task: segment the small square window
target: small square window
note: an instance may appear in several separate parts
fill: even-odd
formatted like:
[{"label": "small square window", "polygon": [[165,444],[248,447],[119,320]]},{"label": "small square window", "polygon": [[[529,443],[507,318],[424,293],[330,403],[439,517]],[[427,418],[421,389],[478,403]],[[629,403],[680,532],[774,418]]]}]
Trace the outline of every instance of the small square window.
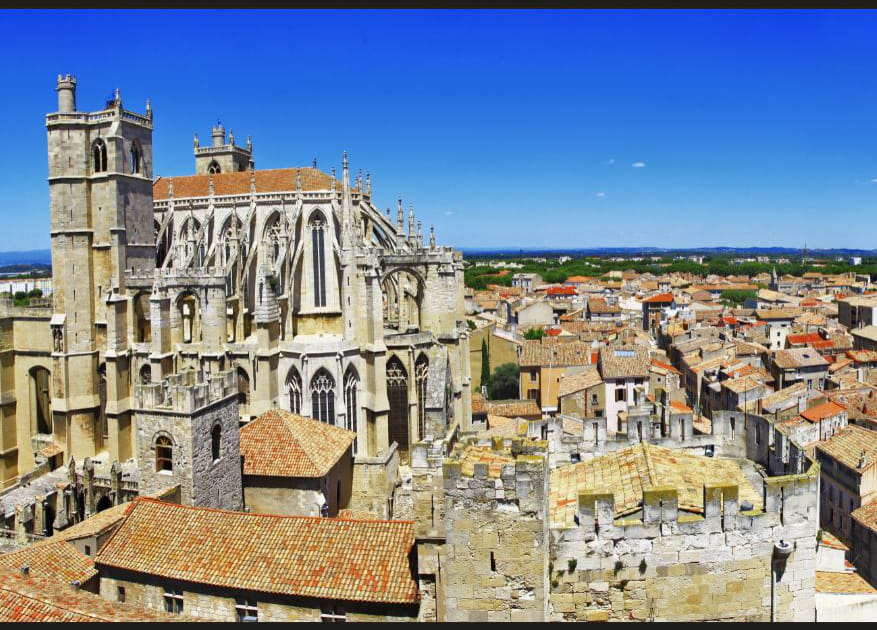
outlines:
[{"label": "small square window", "polygon": [[183,612],[183,594],[181,590],[172,588],[166,588],[164,593],[165,607],[166,612],[179,614]]},{"label": "small square window", "polygon": [[120,604],[125,602],[125,587],[118,586],[117,589],[117,600]]},{"label": "small square window", "polygon": [[320,622],[347,622],[346,614],[343,609],[337,606],[325,606],[321,608]]},{"label": "small square window", "polygon": [[258,613],[256,600],[251,598],[237,598],[235,607],[237,619],[238,622],[258,622]]}]

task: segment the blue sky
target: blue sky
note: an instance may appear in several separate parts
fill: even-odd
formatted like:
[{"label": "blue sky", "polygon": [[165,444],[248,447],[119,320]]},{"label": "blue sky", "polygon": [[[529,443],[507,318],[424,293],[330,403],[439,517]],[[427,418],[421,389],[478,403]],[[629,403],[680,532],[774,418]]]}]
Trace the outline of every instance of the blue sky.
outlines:
[{"label": "blue sky", "polygon": [[3,11],[1,116],[6,128],[0,167],[4,173],[0,251],[49,247],[47,164],[44,113],[56,110],[55,76],[69,71],[78,77],[77,107],[96,111],[117,86],[126,108],[142,112],[148,96],[155,112],[154,171],[158,176],[193,173],[192,134],[197,131],[204,142],[218,117],[241,143],[251,134],[257,168],[309,165],[315,156],[324,170],[340,166],[342,150],[348,150],[353,170],[371,170],[378,207],[394,206],[400,194],[427,226],[434,223],[439,243],[465,247],[764,246],[877,248],[877,38],[877,14],[873,11],[214,11]]}]

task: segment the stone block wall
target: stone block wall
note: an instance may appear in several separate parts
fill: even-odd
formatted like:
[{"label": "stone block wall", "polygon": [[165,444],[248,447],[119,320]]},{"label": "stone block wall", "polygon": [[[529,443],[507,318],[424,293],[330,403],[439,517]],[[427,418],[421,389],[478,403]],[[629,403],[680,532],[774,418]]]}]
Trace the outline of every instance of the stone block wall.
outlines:
[{"label": "stone block wall", "polygon": [[[546,600],[547,526],[545,510],[547,495],[547,478],[544,453],[546,442],[530,442],[530,452],[516,452],[513,462],[491,471],[487,464],[475,463],[473,475],[463,474],[460,462],[450,459],[443,466],[445,512],[444,516],[446,540],[444,560],[441,567],[442,596],[438,602],[439,618],[445,621],[536,621],[544,620]],[[523,445],[518,439],[512,450]]]},{"label": "stone block wall", "polygon": [[[765,479],[765,510],[760,512],[740,512],[737,486],[707,486],[704,490],[704,515],[680,512],[675,488],[654,487],[644,492],[642,519],[615,520],[613,495],[596,490],[579,494],[578,527],[551,530],[551,566],[549,606],[551,620],[643,620],[678,621],[729,620],[768,621],[813,621],[815,613],[815,578],[818,466],[813,465],[807,474]],[[783,561],[775,548],[781,540],[791,545],[791,554]]]}]

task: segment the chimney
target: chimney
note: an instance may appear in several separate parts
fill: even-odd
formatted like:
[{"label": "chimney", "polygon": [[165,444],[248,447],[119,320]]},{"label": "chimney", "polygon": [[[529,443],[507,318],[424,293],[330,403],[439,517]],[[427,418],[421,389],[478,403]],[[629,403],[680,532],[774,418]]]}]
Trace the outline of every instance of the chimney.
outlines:
[{"label": "chimney", "polygon": [[29,574],[29,566],[27,565],[22,565],[20,568],[20,574],[23,576],[28,576]]},{"label": "chimney", "polygon": [[867,463],[866,452],[863,450],[860,456],[858,467],[860,469],[865,467]]},{"label": "chimney", "polygon": [[76,580],[70,583],[71,588],[75,591],[79,590],[81,585],[80,581]]}]

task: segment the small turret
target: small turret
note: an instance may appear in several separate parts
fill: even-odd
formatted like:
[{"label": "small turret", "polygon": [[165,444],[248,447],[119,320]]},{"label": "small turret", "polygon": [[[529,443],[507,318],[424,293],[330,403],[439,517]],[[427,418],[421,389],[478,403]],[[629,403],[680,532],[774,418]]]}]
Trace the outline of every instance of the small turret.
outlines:
[{"label": "small turret", "polygon": [[410,241],[414,238],[415,232],[415,217],[413,207],[413,202],[409,202],[408,228],[408,240]]},{"label": "small turret", "polygon": [[200,144],[199,143],[199,138],[197,133],[195,133],[194,136],[193,145],[195,149],[199,148]]},{"label": "small turret", "polygon": [[69,74],[62,77],[59,73],[58,77],[56,90],[58,93],[58,112],[72,112],[76,111],[76,77]]},{"label": "small turret", "polygon": [[398,199],[397,222],[397,230],[400,235],[404,235],[404,213],[402,203],[402,199],[400,198]]},{"label": "small turret", "polygon": [[435,249],[436,247],[436,242],[434,230],[434,226],[432,224],[430,227],[430,239],[429,243],[430,249]]},{"label": "small turret", "polygon": [[153,118],[153,114],[151,106],[151,100],[147,98],[146,103],[146,117],[151,120]]},{"label": "small turret", "polygon": [[230,127],[229,132],[229,137],[228,144],[230,145],[234,145],[234,136],[233,131]]},{"label": "small turret", "polygon": [[219,120],[217,122],[217,126],[212,128],[212,147],[218,147],[225,145],[225,132],[224,128]]}]

